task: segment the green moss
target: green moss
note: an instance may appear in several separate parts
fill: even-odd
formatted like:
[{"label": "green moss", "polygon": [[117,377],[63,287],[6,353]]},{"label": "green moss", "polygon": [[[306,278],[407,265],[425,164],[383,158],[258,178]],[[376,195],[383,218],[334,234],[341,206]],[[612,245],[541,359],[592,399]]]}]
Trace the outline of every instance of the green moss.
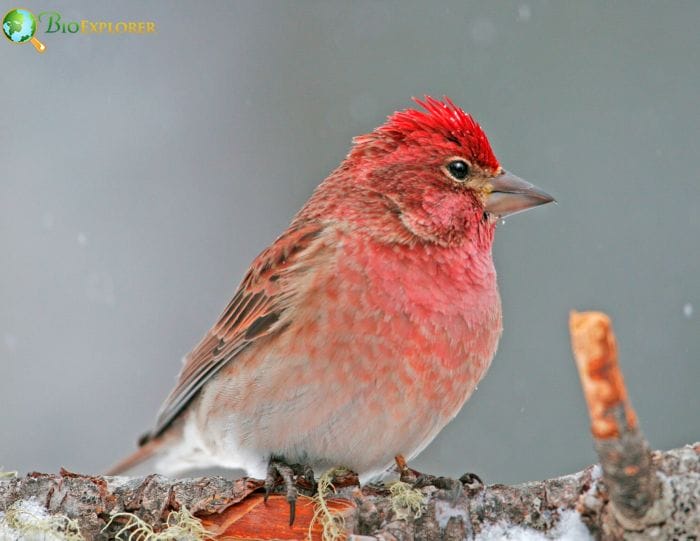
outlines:
[{"label": "green moss", "polygon": [[117,519],[127,518],[126,524],[114,535],[116,539],[128,541],[170,541],[174,539],[181,541],[200,541],[212,537],[213,534],[205,529],[201,522],[184,507],[180,510],[170,512],[166,520],[165,527],[156,532],[152,526],[134,514],[123,512],[112,515],[108,523],[102,531],[103,532]]},{"label": "green moss", "polygon": [[335,488],[331,481],[336,473],[344,472],[345,468],[333,468],[322,474],[318,481],[318,487],[317,494],[313,499],[315,505],[314,514],[309,525],[308,538],[312,539],[312,529],[317,522],[322,526],[322,541],[337,541],[343,538],[345,530],[345,521],[343,516],[336,512],[331,511],[327,504],[325,495],[328,492],[336,493]]},{"label": "green moss", "polygon": [[424,496],[421,491],[404,482],[398,481],[390,487],[390,497],[392,508],[398,519],[405,519],[411,516],[415,519],[420,517],[424,509]]}]

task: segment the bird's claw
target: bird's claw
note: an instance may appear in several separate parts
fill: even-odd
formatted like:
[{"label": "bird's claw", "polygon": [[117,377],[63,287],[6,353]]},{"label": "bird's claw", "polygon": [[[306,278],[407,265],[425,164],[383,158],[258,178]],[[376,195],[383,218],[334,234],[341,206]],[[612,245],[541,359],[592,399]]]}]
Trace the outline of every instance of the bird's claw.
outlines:
[{"label": "bird's claw", "polygon": [[446,477],[436,476],[421,473],[408,467],[406,462],[402,455],[397,455],[395,459],[400,476],[400,480],[409,484],[418,489],[429,486],[432,486],[439,490],[438,497],[449,501],[453,507],[463,494],[465,489],[469,492],[479,491],[485,485],[478,475],[471,473],[467,473],[461,476],[458,480]]},{"label": "bird's claw", "polygon": [[312,494],[316,489],[316,483],[314,477],[313,471],[308,465],[296,464],[291,465],[280,459],[271,459],[268,466],[264,487],[265,492],[264,497],[265,503],[278,482],[278,478],[281,478],[286,492],[286,499],[289,504],[290,514],[289,526],[293,526],[295,520],[296,504],[298,495],[297,484],[297,480],[303,479],[302,487],[309,489]]},{"label": "bird's claw", "polygon": [[465,488],[469,491],[479,491],[484,487],[484,483],[480,477],[476,474],[468,472],[462,475],[459,480]]},{"label": "bird's claw", "polygon": [[457,480],[452,478],[440,476],[434,476],[425,474],[421,474],[416,480],[414,484],[414,488],[422,488],[428,486],[432,486],[439,490],[438,497],[445,500],[449,501],[452,506],[456,505],[459,499],[464,493],[464,492],[461,480]]}]

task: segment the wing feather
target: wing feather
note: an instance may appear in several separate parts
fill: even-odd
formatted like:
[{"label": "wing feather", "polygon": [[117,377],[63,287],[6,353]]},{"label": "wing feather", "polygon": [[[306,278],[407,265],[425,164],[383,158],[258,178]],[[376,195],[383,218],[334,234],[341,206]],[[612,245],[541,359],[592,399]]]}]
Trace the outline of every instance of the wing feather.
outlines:
[{"label": "wing feather", "polygon": [[207,381],[255,341],[281,331],[288,325],[291,315],[288,309],[301,294],[301,276],[315,266],[327,251],[329,244],[323,240],[324,225],[318,223],[294,225],[272,245],[257,257],[232,299],[212,328],[186,358],[176,385],[161,407],[152,437],[162,434],[172,423]]}]

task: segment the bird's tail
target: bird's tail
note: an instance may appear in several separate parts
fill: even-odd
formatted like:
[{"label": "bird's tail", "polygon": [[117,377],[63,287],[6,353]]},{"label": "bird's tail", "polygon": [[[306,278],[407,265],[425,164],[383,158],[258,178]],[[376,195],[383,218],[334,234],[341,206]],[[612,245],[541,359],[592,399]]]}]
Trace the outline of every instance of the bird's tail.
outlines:
[{"label": "bird's tail", "polygon": [[173,438],[174,434],[165,432],[167,433],[151,438],[148,434],[140,439],[140,447],[134,452],[121,460],[109,468],[104,475],[121,475],[162,453],[166,449]]}]

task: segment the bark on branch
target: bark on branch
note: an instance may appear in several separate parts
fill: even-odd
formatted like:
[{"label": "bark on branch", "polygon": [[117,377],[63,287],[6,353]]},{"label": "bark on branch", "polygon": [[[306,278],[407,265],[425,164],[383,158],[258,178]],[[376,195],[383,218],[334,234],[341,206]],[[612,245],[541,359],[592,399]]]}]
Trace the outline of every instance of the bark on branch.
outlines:
[{"label": "bark on branch", "polygon": [[[23,477],[0,477],[0,538],[18,532],[21,539],[33,539],[38,530],[28,506],[54,517],[75,518],[76,524],[63,520],[43,521],[40,528],[49,528],[69,539],[112,539],[120,533],[122,539],[147,541],[151,531],[168,533],[172,538],[229,539],[308,539],[329,539],[332,528],[342,526],[346,536],[360,540],[365,536],[381,540],[442,539],[471,539],[491,528],[526,528],[554,536],[564,528],[586,530],[596,539],[700,539],[700,443],[665,452],[650,452],[628,399],[617,357],[615,340],[609,319],[601,313],[571,314],[572,344],[592,422],[592,432],[601,464],[558,478],[512,486],[496,485],[484,486],[465,475],[462,494],[428,485],[418,492],[407,485],[358,487],[353,473],[337,473],[332,480],[336,492],[327,493],[323,502],[305,497],[297,503],[297,518],[293,528],[288,525],[288,505],[283,495],[273,495],[265,504],[261,493],[262,481],[247,478],[231,481],[219,477],[173,480],[154,475],[143,478],[85,476],[63,470],[57,475],[33,473]],[[140,526],[130,517],[119,513],[133,513],[143,521]],[[185,509],[199,520],[186,521]],[[202,526],[210,535],[202,536]]]},{"label": "bark on branch", "polygon": [[[544,481],[511,486],[497,485],[469,488],[453,504],[445,494],[430,487],[423,489],[425,500],[420,517],[396,501],[386,488],[346,486],[338,489],[338,493],[328,498],[330,506],[344,515],[347,532],[382,539],[468,539],[494,525],[507,525],[533,529],[545,533],[555,531],[563,517],[570,521],[576,512],[594,538],[620,539],[633,533],[639,534],[638,539],[689,539],[700,532],[700,443],[671,451],[651,453],[651,464],[663,484],[662,513],[657,522],[637,531],[621,529],[611,505],[600,467],[592,466],[578,473]],[[288,507],[284,496],[272,496],[265,505],[260,494],[261,481],[249,479],[230,481],[219,477],[173,480],[158,476],[135,478],[82,476],[63,471],[59,475],[31,474],[24,477],[0,480],[0,509],[7,509],[16,501],[34,500],[44,506],[52,514],[61,514],[77,519],[81,534],[87,539],[111,539],[127,520],[115,520],[107,530],[103,531],[111,516],[121,512],[135,513],[157,529],[164,527],[169,512],[185,507],[203,521],[207,529],[218,534],[218,539],[305,539],[315,504],[310,498],[299,501],[295,526],[288,527]],[[322,526],[314,528],[314,539],[321,539]]]}]

